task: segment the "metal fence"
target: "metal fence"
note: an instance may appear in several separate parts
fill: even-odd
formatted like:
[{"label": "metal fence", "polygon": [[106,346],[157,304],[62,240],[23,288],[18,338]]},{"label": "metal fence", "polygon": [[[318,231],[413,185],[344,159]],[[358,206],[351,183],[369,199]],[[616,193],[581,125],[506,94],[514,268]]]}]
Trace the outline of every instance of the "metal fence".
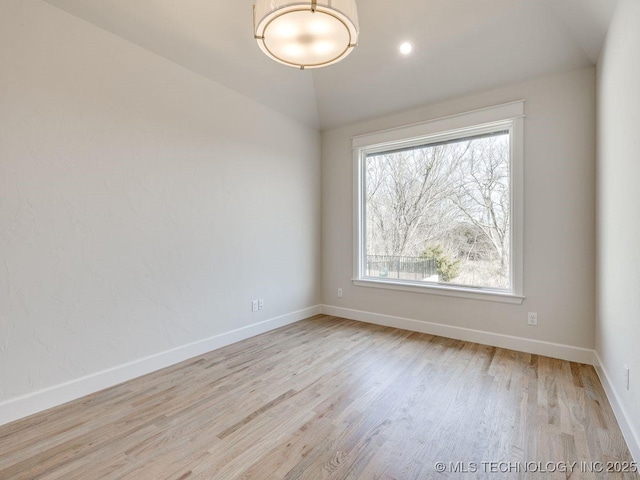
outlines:
[{"label": "metal fence", "polygon": [[437,268],[435,258],[396,256],[367,255],[366,270],[366,276],[372,277],[395,278],[399,279],[422,280],[432,276],[437,275]]}]

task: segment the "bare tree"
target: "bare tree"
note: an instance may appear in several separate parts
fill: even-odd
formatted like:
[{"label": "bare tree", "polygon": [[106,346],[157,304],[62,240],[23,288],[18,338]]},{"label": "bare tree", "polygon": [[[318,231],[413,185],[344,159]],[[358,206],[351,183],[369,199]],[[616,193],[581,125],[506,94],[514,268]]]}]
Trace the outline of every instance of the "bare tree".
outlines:
[{"label": "bare tree", "polygon": [[456,194],[453,198],[455,203],[471,224],[479,229],[493,247],[498,260],[501,274],[506,277],[509,259],[510,194],[509,165],[509,144],[507,135],[486,138],[481,141],[473,141],[464,160],[461,165],[464,171],[465,180],[459,184]]},{"label": "bare tree", "polygon": [[367,239],[370,253],[389,255],[420,255],[425,247],[425,242],[437,235],[437,231],[447,218],[456,215],[446,201],[455,190],[455,181],[456,171],[468,148],[468,144],[447,144],[383,154],[369,157],[366,162],[367,174]]},{"label": "bare tree", "polygon": [[461,281],[486,286],[506,286],[508,280],[510,207],[509,136],[505,133],[388,152],[369,156],[366,160],[366,189],[367,255],[379,255],[403,257],[419,257],[426,251],[438,251],[442,257],[456,263],[461,263]]}]

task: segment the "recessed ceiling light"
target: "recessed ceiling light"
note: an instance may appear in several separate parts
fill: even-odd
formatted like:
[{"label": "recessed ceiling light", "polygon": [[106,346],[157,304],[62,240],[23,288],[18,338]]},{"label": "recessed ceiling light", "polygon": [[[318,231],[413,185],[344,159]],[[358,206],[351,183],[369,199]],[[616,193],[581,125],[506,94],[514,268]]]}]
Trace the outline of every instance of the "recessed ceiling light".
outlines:
[{"label": "recessed ceiling light", "polygon": [[411,43],[407,42],[403,42],[399,47],[399,52],[403,55],[407,56],[411,53],[413,49],[413,45]]}]

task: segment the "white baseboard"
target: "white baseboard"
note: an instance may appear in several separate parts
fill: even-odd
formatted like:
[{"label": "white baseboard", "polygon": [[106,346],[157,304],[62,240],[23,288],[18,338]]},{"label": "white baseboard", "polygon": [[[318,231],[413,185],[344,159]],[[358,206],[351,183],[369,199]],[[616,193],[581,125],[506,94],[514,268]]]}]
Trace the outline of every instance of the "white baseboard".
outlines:
[{"label": "white baseboard", "polygon": [[317,305],[214,336],[98,372],[41,390],[0,402],[0,425],[8,423],[68,402],[135,378],[158,370],[237,342],[301,320],[321,313],[321,306]]},{"label": "white baseboard", "polygon": [[617,391],[610,379],[610,378],[596,350],[595,354],[596,362],[595,368],[606,393],[626,442],[634,461],[640,463],[640,436],[634,427],[627,412],[619,398]]},{"label": "white baseboard", "polygon": [[594,365],[595,359],[593,350],[567,345],[501,334],[436,323],[374,313],[326,305],[322,305],[322,313],[335,316],[374,324],[392,327],[456,339],[545,356],[586,364]]}]

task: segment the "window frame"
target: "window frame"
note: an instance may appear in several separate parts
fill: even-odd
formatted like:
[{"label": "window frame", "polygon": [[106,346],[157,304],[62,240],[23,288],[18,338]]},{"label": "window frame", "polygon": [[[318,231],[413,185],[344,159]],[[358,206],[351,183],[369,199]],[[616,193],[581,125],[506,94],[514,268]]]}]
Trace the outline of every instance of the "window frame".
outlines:
[{"label": "window frame", "polygon": [[[524,300],[523,270],[523,257],[524,137],[524,100],[504,104],[440,118],[424,122],[352,137],[354,186],[353,217],[353,285],[360,286],[441,295],[517,304]],[[511,290],[396,279],[366,277],[366,239],[365,162],[368,155],[405,147],[419,146],[440,141],[452,140],[465,136],[486,133],[496,129],[508,130],[510,137],[510,200],[511,204],[510,227],[510,266]]]}]

